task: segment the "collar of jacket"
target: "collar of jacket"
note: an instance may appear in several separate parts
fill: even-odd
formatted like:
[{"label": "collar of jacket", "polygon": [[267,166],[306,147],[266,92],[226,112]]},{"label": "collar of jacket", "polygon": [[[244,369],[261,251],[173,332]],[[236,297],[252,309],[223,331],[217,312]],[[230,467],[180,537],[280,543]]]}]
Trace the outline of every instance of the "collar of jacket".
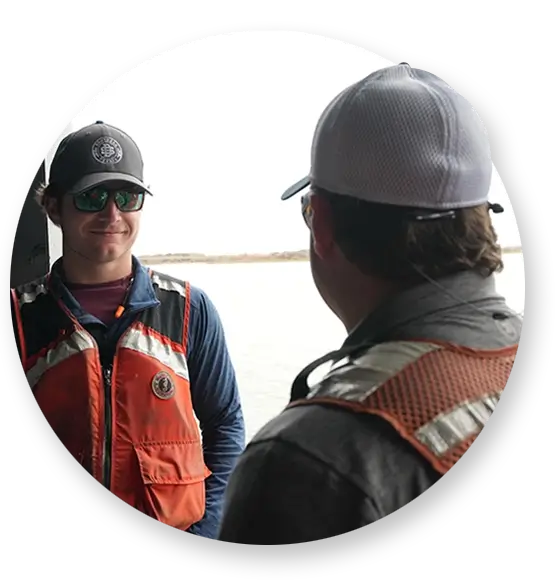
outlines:
[{"label": "collar of jacket", "polygon": [[467,271],[437,280],[435,284],[427,282],[394,295],[364,319],[348,336],[340,349],[328,353],[304,368],[294,380],[291,392],[291,402],[306,397],[309,391],[308,378],[313,371],[325,363],[336,364],[378,343],[394,340],[425,339],[452,342],[477,348],[492,349],[518,344],[521,327],[521,317],[507,306],[504,298],[496,293],[494,275],[486,278],[475,272]]},{"label": "collar of jacket", "polygon": [[[134,255],[132,261],[134,276],[133,283],[129,294],[126,311],[129,313],[142,311],[148,308],[159,306],[160,302],[157,297],[155,292],[149,270],[144,266],[140,262]],[[61,300],[82,325],[93,323],[99,323],[98,319],[87,313],[82,309],[64,283],[62,275],[62,260],[60,257],[52,266],[50,274],[50,289],[55,297]]]},{"label": "collar of jacket", "polygon": [[343,347],[348,347],[368,342],[388,340],[394,336],[403,335],[403,329],[432,316],[437,320],[448,319],[447,315],[460,315],[470,319],[486,316],[479,309],[484,308],[491,312],[498,311],[513,319],[517,315],[508,308],[503,297],[496,292],[494,276],[484,277],[473,271],[467,271],[437,280],[437,285],[427,282],[398,293],[388,299],[362,321],[346,338]]}]

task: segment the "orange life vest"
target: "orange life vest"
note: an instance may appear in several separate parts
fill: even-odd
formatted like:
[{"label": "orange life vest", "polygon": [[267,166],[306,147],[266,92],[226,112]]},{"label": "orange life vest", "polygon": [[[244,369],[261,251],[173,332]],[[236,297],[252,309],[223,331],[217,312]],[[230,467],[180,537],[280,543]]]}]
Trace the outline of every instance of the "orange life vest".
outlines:
[{"label": "orange life vest", "polygon": [[492,413],[508,380],[514,361],[517,345],[498,350],[475,350],[451,344],[428,341],[395,341],[378,344],[345,365],[334,369],[303,398],[292,402],[289,407],[301,405],[328,404],[340,406],[356,412],[378,415],[387,421],[441,474],[446,473],[473,443]]},{"label": "orange life vest", "polygon": [[23,368],[38,403],[51,427],[72,455],[98,480],[121,499],[150,516],[169,525],[184,530],[203,517],[205,510],[205,479],[211,474],[204,462],[201,438],[191,399],[187,361],[187,342],[190,305],[190,286],[159,273],[152,273],[152,281],[161,306],[142,311],[119,339],[111,373],[103,373],[98,345],[94,339],[50,292],[47,277],[12,291],[20,342]]}]

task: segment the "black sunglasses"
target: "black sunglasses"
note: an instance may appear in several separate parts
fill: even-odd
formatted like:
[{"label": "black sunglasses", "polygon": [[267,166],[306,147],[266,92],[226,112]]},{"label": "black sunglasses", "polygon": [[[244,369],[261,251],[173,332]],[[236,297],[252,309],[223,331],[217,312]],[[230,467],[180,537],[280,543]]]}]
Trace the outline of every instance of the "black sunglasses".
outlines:
[{"label": "black sunglasses", "polygon": [[301,203],[302,215],[307,227],[311,228],[312,207],[311,206],[310,197],[310,193],[301,196]]},{"label": "black sunglasses", "polygon": [[145,195],[145,191],[121,190],[110,190],[104,187],[97,187],[73,196],[74,206],[78,211],[91,213],[103,211],[112,195],[118,211],[125,212],[133,212],[141,210],[143,206]]}]

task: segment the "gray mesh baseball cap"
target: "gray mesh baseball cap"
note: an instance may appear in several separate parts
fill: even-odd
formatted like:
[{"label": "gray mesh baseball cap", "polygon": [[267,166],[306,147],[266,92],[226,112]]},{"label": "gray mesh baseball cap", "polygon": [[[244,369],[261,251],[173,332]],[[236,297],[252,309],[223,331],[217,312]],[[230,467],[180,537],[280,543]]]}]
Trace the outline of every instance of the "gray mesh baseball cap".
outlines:
[{"label": "gray mesh baseball cap", "polygon": [[125,182],[138,187],[150,194],[149,188],[143,183],[143,160],[137,144],[124,131],[100,121],[82,128],[66,136],[59,145],[51,164],[48,183],[58,185],[66,194],[74,195],[109,182]]},{"label": "gray mesh baseball cap", "polygon": [[310,174],[293,185],[281,196],[286,200],[311,184],[337,194],[350,196],[371,202],[427,209],[447,210],[487,204],[492,172],[489,143],[485,127],[473,107],[446,83],[431,73],[410,67],[406,62],[375,72],[344,90],[329,104],[320,117],[313,137]]}]

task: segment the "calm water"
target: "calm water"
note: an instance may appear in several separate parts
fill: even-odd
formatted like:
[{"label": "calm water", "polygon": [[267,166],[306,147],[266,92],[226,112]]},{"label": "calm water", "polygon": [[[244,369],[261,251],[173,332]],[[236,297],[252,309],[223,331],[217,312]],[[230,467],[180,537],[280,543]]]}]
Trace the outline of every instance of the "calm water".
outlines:
[{"label": "calm water", "polygon": [[[248,439],[287,404],[292,381],[300,370],[314,359],[340,346],[346,336],[344,328],[324,304],[313,285],[308,262],[229,264],[169,264],[153,267],[174,276],[187,280],[206,291],[216,306],[222,319],[230,351],[237,374],[244,412]],[[498,291],[506,297],[511,307],[522,313],[524,306],[524,286],[523,259],[521,254],[509,254],[504,257],[505,269],[497,278]]]}]

